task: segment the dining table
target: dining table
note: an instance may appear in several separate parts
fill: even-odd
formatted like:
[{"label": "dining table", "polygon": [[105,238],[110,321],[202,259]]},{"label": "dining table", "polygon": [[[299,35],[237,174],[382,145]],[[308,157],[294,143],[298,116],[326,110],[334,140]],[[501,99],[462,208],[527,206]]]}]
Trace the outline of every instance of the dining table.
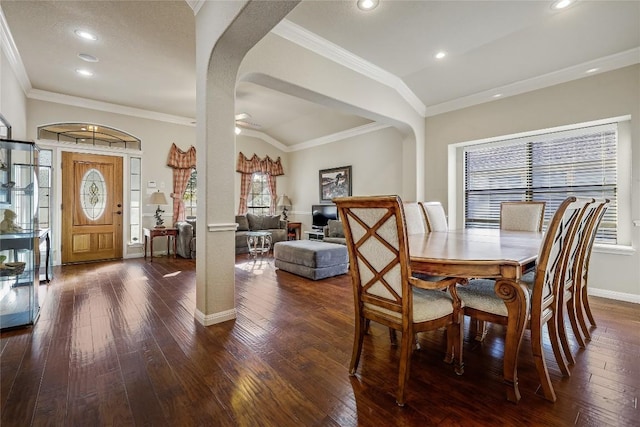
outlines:
[{"label": "dining table", "polygon": [[508,316],[503,362],[503,375],[508,400],[517,403],[521,397],[518,387],[517,367],[519,350],[530,313],[530,295],[526,285],[520,280],[527,271],[534,268],[544,233],[474,228],[476,229],[463,229],[408,235],[411,269],[416,272],[439,276],[458,277],[462,279],[481,278],[496,278],[495,292],[504,302],[507,308]]}]

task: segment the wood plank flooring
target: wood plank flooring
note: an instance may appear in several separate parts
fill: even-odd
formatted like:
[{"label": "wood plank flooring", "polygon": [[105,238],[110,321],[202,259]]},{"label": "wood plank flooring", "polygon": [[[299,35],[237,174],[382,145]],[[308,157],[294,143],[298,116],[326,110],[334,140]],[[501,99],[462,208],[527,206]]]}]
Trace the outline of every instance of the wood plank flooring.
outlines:
[{"label": "wood plank flooring", "polygon": [[394,395],[397,383],[398,348],[390,346],[386,329],[374,323],[366,340],[356,378],[348,375],[353,336],[353,300],[349,275],[313,282],[275,269],[272,260],[250,261],[242,254],[236,262],[236,320],[204,328],[195,319],[195,263],[189,259],[155,258],[153,264],[140,259],[106,263],[56,267],[54,280],[42,290],[45,294],[40,317],[35,327],[3,332],[0,339],[0,423],[3,427],[36,425],[75,426],[137,425],[162,426],[517,426],[629,426],[640,425],[638,402],[640,386],[640,306],[598,298],[590,299],[598,324],[585,351],[572,342],[577,361],[569,378],[562,378],[548,346],[547,357],[558,402],[549,404],[541,394],[526,332],[520,359],[520,404],[507,403],[501,377],[504,328],[493,324],[483,345],[465,338],[465,374],[456,377],[452,367],[443,363],[445,338],[442,330],[419,335],[421,350],[414,352],[405,408],[396,407]]}]

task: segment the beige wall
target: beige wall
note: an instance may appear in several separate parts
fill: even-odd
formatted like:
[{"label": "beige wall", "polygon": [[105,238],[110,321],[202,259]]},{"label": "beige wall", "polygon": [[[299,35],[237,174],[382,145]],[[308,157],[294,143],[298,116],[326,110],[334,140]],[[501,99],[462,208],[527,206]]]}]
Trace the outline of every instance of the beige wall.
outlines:
[{"label": "beige wall", "polygon": [[[620,229],[624,232],[619,238],[623,244],[632,246],[623,253],[604,253],[598,247],[592,258],[590,289],[604,290],[601,294],[640,302],[640,255],[637,250],[640,243],[640,227],[633,227],[633,220],[640,220],[640,64],[516,96],[432,117],[426,118],[425,184],[427,199],[442,200],[447,207],[448,199],[448,157],[449,145],[458,143],[615,117],[630,115],[630,147],[620,147],[618,181],[621,188],[627,188],[628,192],[622,193],[619,202]],[[459,224],[462,210],[457,208],[457,220]]]}]

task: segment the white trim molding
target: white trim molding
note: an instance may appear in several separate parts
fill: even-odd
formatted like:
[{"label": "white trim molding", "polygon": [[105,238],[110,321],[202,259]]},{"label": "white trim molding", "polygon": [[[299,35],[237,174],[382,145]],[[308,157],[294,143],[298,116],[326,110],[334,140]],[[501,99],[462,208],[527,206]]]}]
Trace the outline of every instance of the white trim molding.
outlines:
[{"label": "white trim molding", "polygon": [[640,304],[640,295],[636,294],[632,294],[595,288],[589,287],[588,290],[588,294],[592,296],[605,298],[619,301],[623,301],[638,304]]},{"label": "white trim molding", "polygon": [[204,326],[209,326],[227,321],[236,319],[237,315],[236,312],[236,308],[216,313],[206,315],[196,308],[194,317],[197,321]]},{"label": "white trim molding", "polygon": [[209,232],[217,232],[234,231],[234,233],[237,229],[238,225],[237,223],[220,223],[214,224],[216,223],[212,224],[207,224],[207,228]]},{"label": "white trim molding", "polygon": [[28,95],[32,89],[31,83],[12,35],[2,9],[0,7],[0,43],[8,59],[9,63],[15,74],[25,94]]},{"label": "white trim molding", "polygon": [[374,122],[364,125],[327,135],[287,147],[287,152],[303,150],[335,142],[384,129],[391,127],[391,125]]},{"label": "white trim molding", "polygon": [[271,30],[272,33],[328,59],[376,81],[397,91],[404,100],[423,118],[426,114],[426,107],[401,78],[373,64],[337,45],[298,25],[284,18],[280,23]]}]

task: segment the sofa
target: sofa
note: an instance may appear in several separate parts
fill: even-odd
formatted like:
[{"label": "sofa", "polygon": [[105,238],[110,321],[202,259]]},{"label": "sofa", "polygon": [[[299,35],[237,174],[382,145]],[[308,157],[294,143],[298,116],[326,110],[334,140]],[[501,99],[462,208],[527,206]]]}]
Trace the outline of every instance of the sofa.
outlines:
[{"label": "sofa", "polygon": [[287,240],[287,222],[280,219],[280,215],[256,215],[249,213],[245,215],[239,215],[234,218],[238,225],[235,236],[235,253],[238,254],[248,253],[247,234],[251,231],[266,231],[271,233],[271,242],[272,246],[278,242]]},{"label": "sofa", "polygon": [[[235,235],[235,253],[238,254],[248,253],[247,234],[250,231],[266,231],[271,233],[272,247],[276,242],[287,241],[287,222],[280,219],[280,215],[256,215],[248,213],[245,215],[239,215],[235,217],[235,221],[238,225]],[[176,252],[180,257],[196,259],[196,220],[194,218],[176,222],[174,226],[177,230],[177,247]]]},{"label": "sofa", "polygon": [[177,230],[177,234],[176,251],[178,255],[184,258],[196,259],[196,222],[195,218],[189,218],[184,221],[179,221],[174,224],[174,226]]},{"label": "sofa", "polygon": [[339,220],[329,220],[327,224],[323,229],[324,233],[323,241],[327,243],[332,243],[346,245],[346,240],[345,236],[342,222]]}]

